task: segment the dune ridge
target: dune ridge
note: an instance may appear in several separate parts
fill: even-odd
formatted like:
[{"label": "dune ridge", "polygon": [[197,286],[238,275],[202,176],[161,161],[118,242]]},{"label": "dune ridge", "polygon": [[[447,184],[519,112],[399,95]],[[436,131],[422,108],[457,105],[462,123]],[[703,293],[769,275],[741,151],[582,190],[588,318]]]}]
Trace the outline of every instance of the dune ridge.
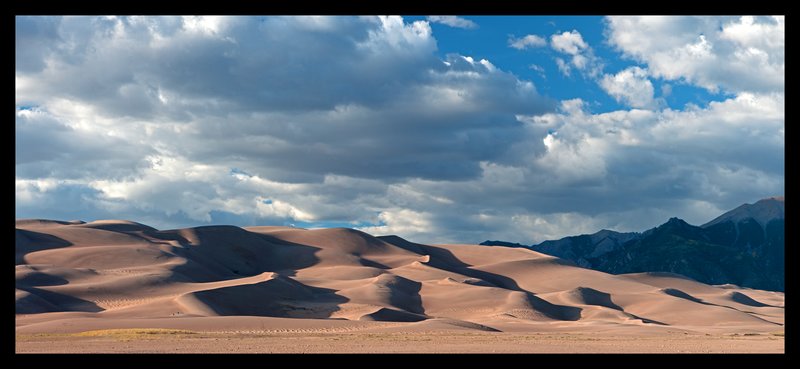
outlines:
[{"label": "dune ridge", "polygon": [[41,332],[137,326],[136,322],[167,327],[221,329],[224,318],[228,326],[245,326],[256,317],[263,331],[309,327],[346,330],[382,329],[415,330],[438,329],[475,330],[484,332],[613,329],[679,329],[698,332],[774,332],[784,329],[784,293],[725,286],[709,286],[678,275],[651,273],[613,275],[582,268],[566,261],[527,249],[454,244],[422,245],[394,236],[375,237],[357,230],[342,228],[308,230],[288,227],[260,227],[209,226],[161,231],[143,224],[120,219],[89,222],[26,219],[16,221],[16,319],[18,332]]}]

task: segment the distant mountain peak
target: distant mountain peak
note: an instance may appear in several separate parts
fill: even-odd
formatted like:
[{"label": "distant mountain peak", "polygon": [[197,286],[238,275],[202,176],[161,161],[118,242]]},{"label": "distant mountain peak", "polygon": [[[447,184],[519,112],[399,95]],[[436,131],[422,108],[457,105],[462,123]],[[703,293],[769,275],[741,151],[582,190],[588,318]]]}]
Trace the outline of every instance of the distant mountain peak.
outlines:
[{"label": "distant mountain peak", "polygon": [[760,224],[764,228],[769,221],[777,219],[784,219],[784,196],[775,196],[759,200],[753,204],[744,204],[728,212],[701,226],[704,228],[729,221],[736,223],[751,218]]},{"label": "distant mountain peak", "polygon": [[485,241],[480,243],[479,245],[490,246],[495,246],[516,247],[525,247],[525,248],[529,247],[529,246],[517,243],[508,242],[496,240],[487,240]]},{"label": "distant mountain peak", "polygon": [[677,217],[670,217],[668,221],[652,229],[644,232],[647,234],[651,234],[654,231],[661,230],[682,229],[692,227],[691,225],[682,219]]},{"label": "distant mountain peak", "polygon": [[648,272],[664,272],[677,273],[702,282],[712,284],[731,283],[745,287],[784,291],[784,248],[784,196],[776,196],[763,199],[751,204],[744,204],[724,214],[701,227],[692,225],[677,217],[670,218],[662,224],[642,232],[632,232],[622,233],[604,229],[592,234],[585,234],[544,241],[537,245],[528,246],[499,241],[484,241],[482,245],[527,247],[535,251],[572,261],[579,266],[616,274]]},{"label": "distant mountain peak", "polygon": [[672,217],[664,224],[674,224],[679,225],[688,224],[683,220],[677,217]]}]

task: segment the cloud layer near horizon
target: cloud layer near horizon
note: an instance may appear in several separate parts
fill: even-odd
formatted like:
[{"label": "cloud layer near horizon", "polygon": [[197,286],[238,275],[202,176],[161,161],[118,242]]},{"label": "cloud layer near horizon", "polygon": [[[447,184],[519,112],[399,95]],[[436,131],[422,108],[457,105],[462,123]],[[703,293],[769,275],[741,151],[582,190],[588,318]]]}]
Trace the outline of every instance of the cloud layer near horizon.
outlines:
[{"label": "cloud layer near horizon", "polygon": [[[552,48],[570,57],[572,68],[589,71],[610,95],[633,108],[593,114],[581,98],[559,101],[541,95],[533,83],[497,68],[491,61],[458,54],[437,56],[437,41],[427,21],[407,22],[399,17],[65,17],[17,17],[16,22],[16,216],[67,219],[129,218],[163,228],[211,223],[258,224],[338,224],[354,226],[375,234],[396,234],[420,242],[477,242],[493,238],[527,243],[606,228],[639,231],[677,215],[699,224],[738,204],[783,193],[784,153],[783,38],[774,37],[784,23],[722,18],[695,22],[609,18],[607,39],[625,56],[640,61],[643,66],[601,75],[602,64],[577,31],[551,35]],[[649,78],[662,78],[729,93],[729,97],[705,106],[675,110],[655,104]],[[732,82],[725,73],[737,73],[748,67],[751,74]],[[714,69],[725,57],[734,59],[733,65]],[[651,32],[631,33],[646,21]]]}]

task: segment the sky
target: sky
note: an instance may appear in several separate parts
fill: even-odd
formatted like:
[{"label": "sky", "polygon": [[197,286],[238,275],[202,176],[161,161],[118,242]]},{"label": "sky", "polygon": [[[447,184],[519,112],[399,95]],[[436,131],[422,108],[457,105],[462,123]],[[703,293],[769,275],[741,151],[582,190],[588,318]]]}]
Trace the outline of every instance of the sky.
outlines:
[{"label": "sky", "polygon": [[68,220],[129,219],[163,229],[214,224],[357,228],[374,235],[394,234],[421,243],[478,243],[488,239],[528,244],[601,230],[644,231],[677,216],[698,226],[737,206],[784,193],[785,159],[785,17],[650,17],[541,16],[193,17],[16,17],[15,22],[15,145],[16,217]]}]

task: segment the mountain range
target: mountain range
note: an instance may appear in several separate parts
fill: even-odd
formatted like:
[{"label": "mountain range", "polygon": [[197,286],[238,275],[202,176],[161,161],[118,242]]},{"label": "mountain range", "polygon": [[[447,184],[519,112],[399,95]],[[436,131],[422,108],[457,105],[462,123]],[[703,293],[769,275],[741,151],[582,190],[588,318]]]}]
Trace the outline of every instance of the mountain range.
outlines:
[{"label": "mountain range", "polygon": [[605,229],[593,234],[587,234],[546,241],[530,246],[500,241],[485,241],[480,245],[523,247],[571,261],[579,266],[614,274],[649,272],[666,272],[680,274],[706,284],[733,284],[738,286],[776,291],[785,291],[784,242],[785,233],[784,216],[784,196],[763,199],[753,204],[744,204],[700,226],[691,225],[678,218],[672,218],[660,226],[641,232],[623,233]]}]

